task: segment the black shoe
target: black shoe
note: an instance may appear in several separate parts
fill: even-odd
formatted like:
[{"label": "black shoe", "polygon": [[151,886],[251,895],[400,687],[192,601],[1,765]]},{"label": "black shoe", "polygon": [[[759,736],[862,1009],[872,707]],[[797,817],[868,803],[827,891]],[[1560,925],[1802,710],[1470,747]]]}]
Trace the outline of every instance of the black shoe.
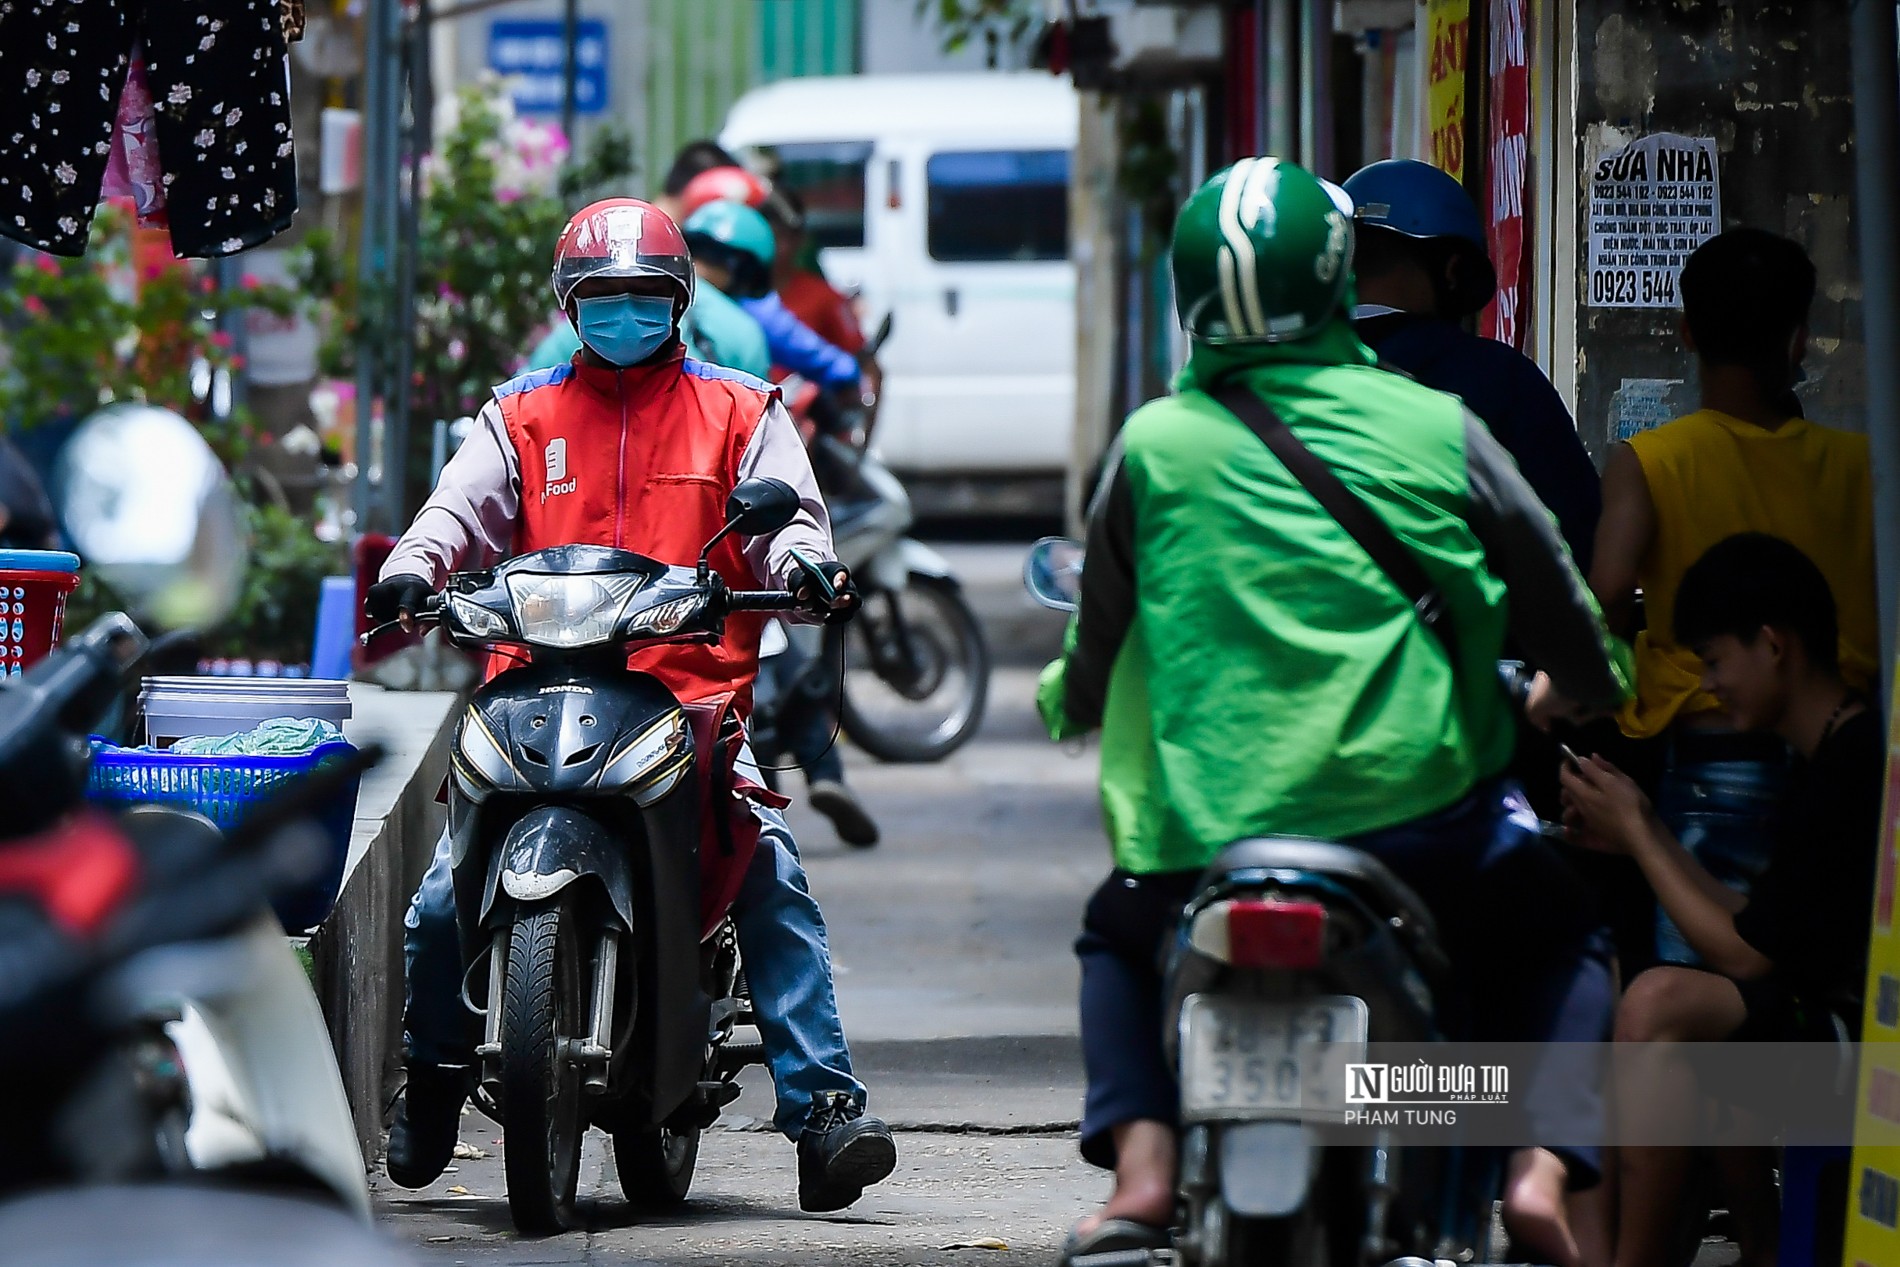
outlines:
[{"label": "black shoe", "polygon": [[813,1112],[798,1140],[799,1202],[802,1211],[820,1213],[840,1210],[856,1202],[867,1187],[888,1177],[897,1165],[894,1138],[882,1119],[866,1114],[862,1106],[841,1093],[816,1099]]},{"label": "black shoe", "polygon": [[864,848],[876,845],[880,838],[879,829],[854,792],[842,782],[833,780],[815,780],[810,784],[809,797],[812,807],[830,820],[840,839],[848,845]]},{"label": "black shoe", "polygon": [[459,1134],[460,1113],[468,1091],[468,1073],[464,1067],[417,1064],[409,1067],[407,1083],[397,1099],[384,1165],[391,1181],[405,1188],[420,1189],[435,1181],[450,1163]]}]

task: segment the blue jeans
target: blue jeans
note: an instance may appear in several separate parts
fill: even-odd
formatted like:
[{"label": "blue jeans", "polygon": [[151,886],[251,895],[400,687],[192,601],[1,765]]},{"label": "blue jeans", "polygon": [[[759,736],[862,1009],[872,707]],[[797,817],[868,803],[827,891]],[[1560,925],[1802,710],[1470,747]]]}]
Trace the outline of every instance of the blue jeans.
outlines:
[{"label": "blue jeans", "polygon": [[[747,979],[776,1092],[775,1127],[796,1140],[817,1096],[841,1092],[863,1105],[867,1091],[854,1075],[837,1008],[823,916],[811,895],[790,829],[778,811],[760,808],[761,837],[732,912]],[[464,968],[457,934],[448,837],[446,830],[405,916],[405,1049],[411,1061],[448,1065],[469,1065],[478,1036],[477,1016],[459,1001]]]},{"label": "blue jeans", "polygon": [[[1529,1140],[1565,1156],[1574,1186],[1588,1186],[1597,1177],[1602,1126],[1600,1079],[1591,1061],[1610,1033],[1614,1004],[1608,947],[1577,881],[1555,849],[1539,835],[1535,818],[1511,785],[1487,783],[1447,811],[1348,841],[1381,860],[1422,899],[1437,921],[1440,940],[1453,965],[1460,997],[1475,1004],[1461,1020],[1449,998],[1440,1018],[1455,1038],[1551,1044],[1523,1099]],[[1088,1083],[1081,1133],[1084,1159],[1102,1166],[1114,1165],[1113,1126],[1139,1119],[1172,1121],[1177,1113],[1177,1088],[1162,1045],[1164,990],[1158,950],[1179,933],[1183,903],[1198,889],[1199,871],[1130,876],[1117,870],[1091,900],[1076,949],[1082,965],[1081,1032]]]},{"label": "blue jeans", "polygon": [[760,661],[760,690],[771,692],[778,702],[779,718],[777,727],[779,743],[805,773],[808,781],[844,781],[843,755],[837,743],[833,709],[837,690],[834,673],[808,673],[813,660],[794,630],[785,651]]},{"label": "blue jeans", "polygon": [[[1766,867],[1773,847],[1772,818],[1786,782],[1786,762],[1753,760],[1686,761],[1672,753],[1658,790],[1657,814],[1682,845],[1719,881],[1745,896]],[[1657,958],[1664,964],[1700,966],[1704,963],[1660,905],[1656,917]]]}]

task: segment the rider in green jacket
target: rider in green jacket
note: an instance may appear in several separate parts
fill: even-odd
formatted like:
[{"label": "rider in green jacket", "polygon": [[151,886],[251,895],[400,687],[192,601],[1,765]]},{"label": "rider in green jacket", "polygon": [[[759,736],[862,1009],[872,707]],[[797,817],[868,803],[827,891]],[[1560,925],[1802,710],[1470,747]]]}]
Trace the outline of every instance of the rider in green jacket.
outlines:
[{"label": "rider in green jacket", "polygon": [[[1072,1252],[1133,1246],[1167,1225],[1173,1206],[1175,1090],[1163,1050],[1158,955],[1201,871],[1230,841],[1253,836],[1313,836],[1349,842],[1378,855],[1432,907],[1467,989],[1490,1007],[1475,1033],[1492,1039],[1595,1042],[1606,1037],[1612,999],[1605,952],[1575,886],[1502,773],[1512,752],[1512,715],[1496,667],[1507,630],[1579,712],[1611,709],[1627,690],[1594,604],[1547,512],[1485,427],[1459,401],[1384,370],[1352,331],[1351,206],[1341,191],[1278,159],[1246,159],[1212,178],[1183,206],[1172,243],[1177,305],[1193,347],[1175,396],[1146,405],[1128,419],[1092,508],[1079,606],[1063,659],[1046,670],[1039,701],[1053,737],[1102,729],[1102,796],[1117,868],[1091,901],[1078,951],[1083,963],[1083,1043],[1090,1078],[1082,1145],[1088,1159],[1117,1169],[1115,1196],[1079,1228]],[[1236,382],[1260,396],[1414,554],[1450,610],[1455,659],[1391,580],[1239,419],[1208,393]],[[1558,1265],[1579,1261],[1563,1214],[1563,1190],[1595,1181],[1596,1154],[1539,1117],[1533,1088],[1530,1122],[1550,1135],[1512,1157],[1506,1218],[1519,1240]]]}]

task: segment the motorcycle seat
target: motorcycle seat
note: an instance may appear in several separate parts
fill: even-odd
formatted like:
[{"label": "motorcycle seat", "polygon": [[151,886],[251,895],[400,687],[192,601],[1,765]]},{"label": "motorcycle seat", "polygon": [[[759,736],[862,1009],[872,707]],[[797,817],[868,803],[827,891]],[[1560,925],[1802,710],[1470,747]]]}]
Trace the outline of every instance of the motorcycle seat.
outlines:
[{"label": "motorcycle seat", "polygon": [[1203,874],[1201,889],[1221,885],[1231,873],[1254,870],[1299,871],[1321,874],[1359,895],[1379,917],[1401,919],[1416,935],[1435,940],[1434,924],[1428,908],[1415,892],[1372,855],[1354,847],[1326,841],[1280,838],[1256,838],[1237,841],[1225,847]]}]

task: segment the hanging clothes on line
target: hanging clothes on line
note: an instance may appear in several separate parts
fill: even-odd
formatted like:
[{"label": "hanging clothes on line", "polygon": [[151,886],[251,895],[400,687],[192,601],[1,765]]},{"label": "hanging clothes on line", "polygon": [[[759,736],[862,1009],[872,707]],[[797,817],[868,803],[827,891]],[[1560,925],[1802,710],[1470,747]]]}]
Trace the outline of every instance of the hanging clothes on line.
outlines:
[{"label": "hanging clothes on line", "polygon": [[157,147],[154,109],[141,47],[135,47],[119,104],[101,189],[101,199],[131,198],[140,228],[169,228],[162,168]]},{"label": "hanging clothes on line", "polygon": [[182,257],[219,257],[257,246],[289,227],[297,199],[283,13],[278,0],[14,0],[0,7],[0,149],[10,160],[0,171],[0,233],[54,254],[83,255],[114,143],[133,47],[142,40],[152,106],[151,133],[163,173],[158,177],[175,253]]}]

